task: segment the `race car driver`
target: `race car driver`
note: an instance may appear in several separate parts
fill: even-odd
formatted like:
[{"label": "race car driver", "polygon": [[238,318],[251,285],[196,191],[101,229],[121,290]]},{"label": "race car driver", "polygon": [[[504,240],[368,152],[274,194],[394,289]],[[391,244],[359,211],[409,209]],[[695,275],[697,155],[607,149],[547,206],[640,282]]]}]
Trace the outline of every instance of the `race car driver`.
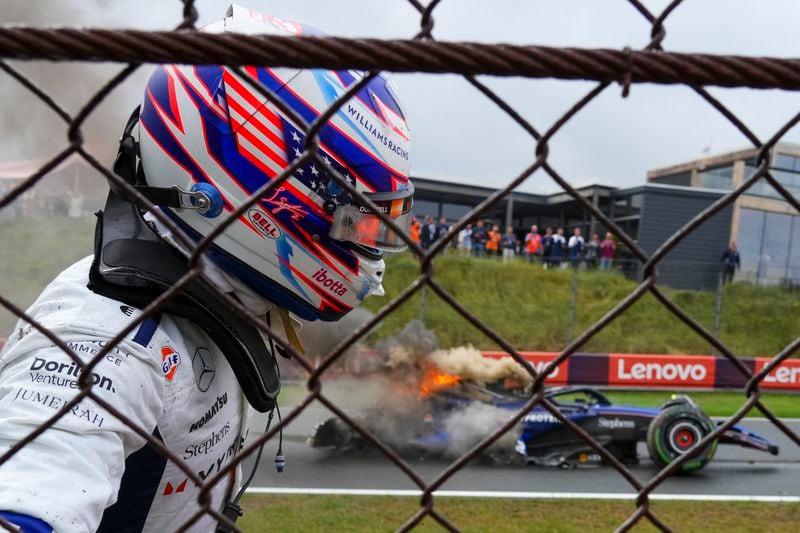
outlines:
[{"label": "race car driver", "polygon": [[[198,479],[209,481],[226,470],[245,439],[248,408],[272,412],[281,386],[274,348],[252,327],[222,304],[217,291],[228,293],[286,337],[283,342],[299,345],[293,319],[336,321],[370,295],[382,294],[383,252],[403,250],[405,242],[370,210],[358,205],[322,164],[312,159],[299,166],[292,177],[267,193],[215,239],[203,262],[204,280],[192,282],[158,314],[142,321],[140,311],[188,272],[187,247],[152,213],[144,212],[113,186],[96,228],[95,254],[64,270],[26,312],[65,343],[71,353],[64,351],[37,328],[20,319],[0,357],[0,455],[15,446],[50,418],[59,415],[53,426],[14,452],[0,467],[0,517],[26,531],[172,531],[194,520],[190,530],[213,531],[218,520],[200,510]],[[255,80],[308,124],[360,77],[361,73],[248,66],[242,71],[216,65],[198,66],[161,65],[149,78],[143,102],[125,127],[114,169],[195,241],[210,233],[256,191],[304,153],[305,128],[250,85]],[[409,180],[409,132],[392,83],[381,75],[371,80],[319,131],[320,158],[369,198],[403,230],[410,224],[413,187]],[[231,5],[224,20],[206,27],[204,31],[307,34],[314,29]],[[239,484],[238,474],[221,477],[210,491],[210,508],[222,512]],[[69,403],[79,393],[84,366],[129,325],[131,330],[87,372],[93,397]],[[180,460],[167,460],[141,434],[152,435]]]}]

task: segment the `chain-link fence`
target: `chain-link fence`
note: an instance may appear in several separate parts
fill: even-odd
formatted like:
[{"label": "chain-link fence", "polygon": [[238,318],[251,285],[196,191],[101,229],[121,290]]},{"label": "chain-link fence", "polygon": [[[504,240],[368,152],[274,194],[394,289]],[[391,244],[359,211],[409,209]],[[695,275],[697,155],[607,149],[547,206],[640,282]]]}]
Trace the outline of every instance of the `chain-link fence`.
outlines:
[{"label": "chain-link fence", "polygon": [[[305,164],[312,161],[326,170],[357,203],[377,213],[387,226],[398,231],[396,224],[319,156],[319,134],[323,125],[359,90],[380,71],[458,73],[528,133],[536,151],[528,167],[461,219],[447,236],[424,252],[405,235],[404,239],[419,259],[419,277],[367,322],[329,352],[317,366],[288,344],[283,348],[307,373],[308,395],[274,427],[245,448],[217,472],[203,479],[160,441],[142,428],[132,428],[153,450],[181,469],[190,482],[201,487],[197,513],[187,523],[174,525],[184,530],[207,513],[228,526],[233,524],[210,504],[209,491],[217,484],[225,482],[236,467],[300,415],[314,400],[321,403],[351,426],[401,470],[420,490],[419,510],[399,527],[408,531],[428,516],[449,530],[458,529],[436,506],[436,490],[518,423],[533,406],[540,405],[593,448],[638,494],[633,510],[619,529],[627,530],[645,518],[661,530],[671,529],[652,509],[650,495],[707,445],[753,410],[760,411],[798,445],[800,437],[762,403],[760,383],[768,373],[800,347],[800,336],[772,358],[772,362],[754,375],[723,342],[676,305],[658,285],[659,266],[667,253],[687,236],[763,178],[796,210],[800,204],[769,172],[770,150],[800,119],[798,112],[767,140],[758,137],[703,85],[800,90],[800,64],[799,60],[666,53],[662,48],[667,19],[682,2],[675,0],[657,15],[636,0],[628,2],[650,27],[651,40],[640,50],[585,49],[437,42],[434,37],[435,0],[425,5],[415,0],[408,0],[420,15],[420,31],[410,40],[392,40],[213,34],[196,32],[197,11],[192,0],[184,0],[184,18],[173,32],[90,29],[0,27],[0,57],[7,59],[71,61],[113,61],[127,64],[73,116],[58,104],[58,96],[50,96],[8,63],[0,63],[9,83],[20,83],[47,105],[68,126],[67,145],[52,159],[0,198],[0,210],[5,210],[68,157],[76,154],[151,213],[191,251],[188,271],[175,285],[148,304],[138,318],[115,336],[86,363],[60,338],[0,294],[0,303],[63,351],[80,369],[77,395],[55,411],[50,419],[0,456],[0,466],[14,460],[16,454],[87,398],[126,425],[133,422],[94,390],[91,371],[123,340],[203,274],[200,259],[217,237],[248,209],[277,188]],[[306,131],[305,149],[282,173],[255,192],[248,202],[227,215],[226,221],[198,242],[194,242],[145,197],[99,162],[84,144],[82,130],[87,119],[108,95],[145,63],[225,64]],[[483,215],[536,172],[546,174],[589,213],[612,232],[640,264],[641,283],[592,326],[574,337],[540,374],[505,339],[466,309],[436,281],[435,260],[462,228]],[[354,343],[369,333],[383,319],[423,288],[434,293],[512,357],[534,377],[533,392],[518,413],[447,467],[432,481],[427,483],[407,461],[365,429],[328,396],[320,379]],[[686,85],[715,109],[759,149],[756,171],[745,182],[698,215],[649,255],[608,217],[584,198],[548,160],[549,148],[560,130],[602,93],[620,84],[625,98],[632,84],[644,82]],[[545,396],[544,377],[648,292],[749,379],[739,410],[692,449],[644,484],[618,459],[566,416]],[[242,71],[243,65],[289,66],[298,68],[359,69],[369,73],[309,124]],[[598,83],[545,130],[534,126],[475,76],[479,74],[593,80]],[[279,336],[229,295],[217,291],[216,297],[244,321],[275,339]]]}]

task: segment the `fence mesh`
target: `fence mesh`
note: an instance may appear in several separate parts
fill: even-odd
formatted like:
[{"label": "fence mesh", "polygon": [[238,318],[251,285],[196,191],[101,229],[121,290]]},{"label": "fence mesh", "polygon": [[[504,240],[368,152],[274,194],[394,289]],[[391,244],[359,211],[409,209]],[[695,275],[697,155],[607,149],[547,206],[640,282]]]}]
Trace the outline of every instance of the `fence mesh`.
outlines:
[{"label": "fence mesh", "polygon": [[[180,281],[145,308],[142,314],[85,364],[56,333],[48,330],[1,294],[0,304],[44,335],[81,367],[79,393],[32,433],[0,456],[0,467],[84,399],[90,399],[127,425],[134,423],[92,390],[92,370],[120,341],[201,275],[200,258],[226,227],[310,160],[326,169],[361,205],[372,208],[393,230],[399,228],[318,155],[320,128],[380,70],[458,73],[526,131],[536,147],[530,166],[464,216],[447,235],[424,253],[407,235],[403,238],[419,260],[419,276],[365,324],[334,348],[316,365],[290,346],[284,348],[307,373],[308,394],[281,422],[246,448],[215,475],[202,479],[159,441],[142,428],[133,428],[153,449],[179,467],[191,481],[202,487],[197,515],[175,529],[185,529],[206,513],[223,523],[230,523],[210,502],[209,489],[227,478],[238,465],[300,415],[315,399],[343,419],[404,473],[422,491],[418,511],[399,527],[410,530],[428,516],[450,531],[459,528],[436,507],[435,491],[515,425],[533,406],[541,405],[600,454],[638,494],[632,514],[618,528],[625,531],[644,519],[663,531],[671,528],[652,510],[650,494],[701,451],[702,443],[643,483],[630,470],[580,427],[564,416],[544,395],[544,378],[601,330],[648,293],[732,363],[748,379],[740,409],[701,441],[709,444],[755,408],[798,445],[800,437],[762,403],[760,384],[766,375],[800,347],[800,336],[779,352],[765,368],[754,374],[724,343],[677,306],[657,284],[658,263],[684,238],[762,179],[799,212],[800,204],[769,172],[770,150],[800,119],[798,112],[767,140],[760,139],[703,85],[800,89],[800,60],[671,54],[662,49],[667,19],[682,2],[675,0],[657,15],[636,0],[628,1],[650,27],[651,40],[640,50],[593,50],[435,42],[433,14],[440,2],[435,0],[425,5],[415,0],[408,0],[420,16],[420,31],[409,41],[304,37],[300,38],[223,34],[213,35],[196,32],[197,11],[193,0],[184,0],[183,19],[173,32],[58,29],[26,27],[0,27],[0,56],[6,59],[91,60],[128,63],[74,115],[68,114],[54,99],[9,64],[0,62],[2,70],[45,103],[68,127],[67,146],[23,182],[0,198],[0,209],[4,209],[74,153],[151,212],[191,250],[190,269]],[[109,171],[84,145],[82,131],[85,122],[105,98],[144,62],[215,63],[229,65],[245,80],[306,130],[306,149],[279,176],[266,184],[214,231],[196,244],[121,178]],[[434,261],[461,229],[501,201],[536,172],[547,174],[590,215],[614,233],[641,264],[642,282],[602,318],[567,344],[558,357],[539,374],[506,340],[467,309],[436,281]],[[516,415],[447,467],[428,483],[409,464],[333,401],[320,380],[345,352],[403,303],[426,286],[518,362],[533,378],[533,393]],[[756,171],[738,187],[700,213],[649,255],[628,235],[572,186],[548,160],[549,146],[564,125],[602,93],[620,83],[624,99],[632,84],[645,81],[686,85],[722,115],[759,150]],[[358,68],[371,71],[311,124],[307,123],[239,69],[246,64],[332,68]],[[594,80],[598,83],[547,129],[536,128],[474,75],[478,74],[488,74]],[[275,339],[275,333],[228,295],[219,292],[218,297],[247,322]]]}]

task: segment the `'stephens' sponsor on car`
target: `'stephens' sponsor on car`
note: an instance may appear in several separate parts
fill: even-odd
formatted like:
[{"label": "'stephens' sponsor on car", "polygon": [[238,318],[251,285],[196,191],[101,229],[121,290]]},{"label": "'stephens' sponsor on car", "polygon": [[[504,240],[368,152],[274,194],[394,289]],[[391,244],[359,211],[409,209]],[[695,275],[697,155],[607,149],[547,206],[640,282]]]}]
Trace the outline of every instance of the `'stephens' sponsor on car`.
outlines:
[{"label": "'stephens' sponsor on car", "polygon": [[598,417],[597,422],[598,426],[601,427],[611,429],[632,429],[636,427],[636,423],[632,420],[626,420],[618,418],[608,418]]}]

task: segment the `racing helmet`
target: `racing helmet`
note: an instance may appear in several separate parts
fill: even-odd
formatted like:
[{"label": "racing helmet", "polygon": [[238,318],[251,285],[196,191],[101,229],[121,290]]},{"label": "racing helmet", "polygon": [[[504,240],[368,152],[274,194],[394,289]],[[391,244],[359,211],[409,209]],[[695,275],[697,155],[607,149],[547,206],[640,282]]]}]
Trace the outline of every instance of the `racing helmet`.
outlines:
[{"label": "racing helmet", "polygon": [[[305,131],[231,68],[219,65],[166,65],[159,66],[149,79],[138,118],[139,173],[150,188],[176,188],[182,201],[177,205],[159,207],[195,240],[211,232],[258,189],[278,175],[304,151]],[[267,193],[214,240],[209,252],[213,262],[273,303],[306,320],[338,320],[371,294],[382,294],[383,251],[403,251],[406,243],[371,211],[361,206],[312,158],[286,180]],[[410,133],[393,83],[382,75],[371,80],[324,125],[319,134],[319,156],[405,231],[411,223],[413,187],[410,181]],[[241,70],[309,123],[328,108],[336,98],[364,76],[362,72],[246,66]],[[224,20],[205,26],[202,31],[265,34],[322,35],[311,27],[231,5]]]}]

